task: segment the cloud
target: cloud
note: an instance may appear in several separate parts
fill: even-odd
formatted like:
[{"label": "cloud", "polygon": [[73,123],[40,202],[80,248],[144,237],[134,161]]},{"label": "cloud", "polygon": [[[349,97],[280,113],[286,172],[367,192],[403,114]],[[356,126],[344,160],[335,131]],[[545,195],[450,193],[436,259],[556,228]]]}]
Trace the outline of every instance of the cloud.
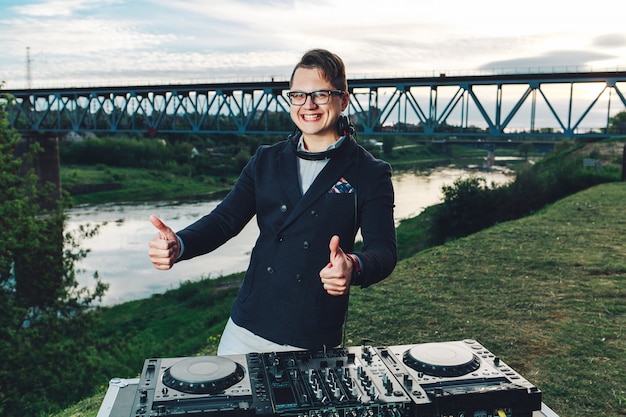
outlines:
[{"label": "cloud", "polygon": [[70,16],[81,10],[96,9],[118,3],[122,3],[121,0],[53,0],[15,6],[11,7],[12,11],[20,15],[35,17],[51,17]]},{"label": "cloud", "polygon": [[615,56],[599,52],[584,50],[563,50],[561,51],[552,51],[538,56],[522,57],[504,60],[492,61],[481,66],[480,69],[496,70],[505,69],[541,69],[557,71],[564,71],[568,68],[572,71],[572,67],[579,68],[590,69],[588,68],[593,62],[608,60],[616,57]]},{"label": "cloud", "polygon": [[593,39],[593,45],[598,47],[607,48],[622,48],[626,47],[626,34],[620,33],[612,33],[608,34],[597,36]]},{"label": "cloud", "polygon": [[[3,64],[0,68],[0,79],[11,83],[25,80],[25,48],[30,47],[33,82],[92,83],[100,76],[106,84],[118,80],[208,79],[232,76],[236,78],[275,77],[287,76],[303,52],[312,48],[326,48],[339,54],[345,60],[349,76],[395,76],[424,75],[441,72],[466,74],[483,69],[571,66],[596,64],[626,66],[626,35],[618,33],[601,34],[617,19],[616,14],[598,20],[599,9],[547,7],[537,14],[535,4],[543,4],[546,0],[533,0],[513,15],[505,15],[497,0],[485,0],[477,4],[454,0],[444,3],[426,3],[415,9],[412,0],[368,3],[361,0],[322,0],[315,2],[299,0],[92,0],[6,0],[0,7],[0,42],[3,46]],[[581,14],[586,16],[587,24],[579,25]],[[603,26],[592,26],[601,20]]]}]

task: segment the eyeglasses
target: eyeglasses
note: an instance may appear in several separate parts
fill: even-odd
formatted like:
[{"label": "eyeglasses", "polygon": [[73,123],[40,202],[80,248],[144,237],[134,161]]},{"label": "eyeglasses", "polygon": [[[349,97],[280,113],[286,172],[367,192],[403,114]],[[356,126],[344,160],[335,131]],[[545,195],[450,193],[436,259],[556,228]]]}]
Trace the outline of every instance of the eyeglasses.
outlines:
[{"label": "eyeglasses", "polygon": [[329,103],[331,95],[343,95],[345,92],[341,90],[317,90],[309,93],[298,91],[293,91],[287,92],[287,96],[291,104],[295,106],[300,106],[305,104],[309,95],[315,105],[323,105]]}]

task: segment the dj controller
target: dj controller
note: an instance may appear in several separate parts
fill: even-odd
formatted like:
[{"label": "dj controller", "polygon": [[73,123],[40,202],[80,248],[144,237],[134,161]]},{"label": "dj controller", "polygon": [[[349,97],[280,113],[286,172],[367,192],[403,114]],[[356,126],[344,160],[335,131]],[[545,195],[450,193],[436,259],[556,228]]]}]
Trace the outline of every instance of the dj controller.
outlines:
[{"label": "dj controller", "polygon": [[324,351],[294,351],[233,355],[146,359],[135,391],[123,406],[110,411],[109,416],[140,417],[187,415],[191,416],[238,417],[272,416],[297,417],[529,417],[542,408],[541,391],[474,339],[449,342],[377,347],[367,346],[336,348]]}]

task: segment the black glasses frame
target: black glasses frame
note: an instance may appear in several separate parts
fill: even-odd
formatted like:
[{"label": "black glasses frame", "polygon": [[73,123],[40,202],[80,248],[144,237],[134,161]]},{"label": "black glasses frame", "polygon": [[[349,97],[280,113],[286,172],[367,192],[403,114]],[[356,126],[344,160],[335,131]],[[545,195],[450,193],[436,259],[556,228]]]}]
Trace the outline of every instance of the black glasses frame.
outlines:
[{"label": "black glasses frame", "polygon": [[[314,104],[319,105],[328,104],[332,95],[342,95],[346,92],[342,90],[317,90],[312,92],[294,91],[290,91],[286,93],[287,96],[291,105],[297,106],[301,106],[305,104],[309,96]],[[297,104],[293,103],[293,94],[304,94],[304,99],[301,104]],[[323,102],[319,102],[319,98],[316,94],[320,93],[328,93],[327,100]]]}]

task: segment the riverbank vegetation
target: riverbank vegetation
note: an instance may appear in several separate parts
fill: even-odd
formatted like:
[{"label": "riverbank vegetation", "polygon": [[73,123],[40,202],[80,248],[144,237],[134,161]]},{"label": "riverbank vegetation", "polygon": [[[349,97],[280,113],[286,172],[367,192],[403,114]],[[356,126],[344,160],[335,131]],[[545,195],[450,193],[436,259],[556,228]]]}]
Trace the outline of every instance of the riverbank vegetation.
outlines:
[{"label": "riverbank vegetation", "polygon": [[[91,306],[105,291],[107,286],[96,278],[94,290],[78,288],[74,263],[87,255],[73,234],[64,234],[63,227],[65,218],[64,209],[58,198],[58,188],[42,182],[35,169],[38,156],[43,150],[38,142],[23,140],[16,132],[9,129],[0,94],[0,228],[2,235],[0,246],[0,353],[3,359],[0,368],[0,416],[38,415],[47,408],[54,407],[81,399],[88,390],[68,389],[67,380],[81,387],[94,382],[91,378],[97,348],[90,332],[84,330],[94,327],[97,317],[89,311]],[[83,230],[79,234],[86,237],[91,232]]]},{"label": "riverbank vegetation", "polygon": [[[403,220],[397,229],[399,257],[403,258],[429,247],[439,245],[449,240],[469,235],[499,223],[524,217],[564,197],[598,184],[620,180],[622,169],[622,156],[624,143],[620,141],[573,145],[566,143],[560,144],[555,152],[536,164],[527,164],[516,168],[515,181],[505,185],[489,184],[478,175],[473,177],[458,180],[452,185],[443,187],[444,200],[442,204],[426,208],[419,216],[409,219]],[[596,161],[598,165],[591,167],[584,165],[587,160]]]},{"label": "riverbank vegetation", "polygon": [[[91,204],[164,200],[168,201],[211,198],[218,197],[231,188],[238,174],[254,151],[254,145],[263,143],[262,138],[231,138],[238,144],[218,147],[208,147],[199,143],[172,143],[154,139],[112,138],[97,138],[76,142],[62,142],[60,146],[61,164],[61,181],[73,204]],[[376,156],[386,160],[393,165],[394,171],[426,169],[451,164],[480,167],[485,163],[487,150],[475,147],[440,144],[418,145],[405,138],[387,138],[383,143],[393,143],[393,148],[385,150],[379,141],[360,140]],[[541,151],[522,152],[515,146],[498,149],[498,156],[518,157],[522,155],[536,158],[541,155]]]}]

